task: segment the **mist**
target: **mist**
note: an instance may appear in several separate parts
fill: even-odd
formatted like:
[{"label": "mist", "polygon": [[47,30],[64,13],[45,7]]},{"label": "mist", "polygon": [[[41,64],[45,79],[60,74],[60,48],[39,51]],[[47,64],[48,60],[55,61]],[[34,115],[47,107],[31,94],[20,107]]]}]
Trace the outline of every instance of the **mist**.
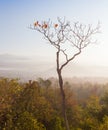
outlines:
[{"label": "mist", "polygon": [[[1,55],[0,56],[0,77],[8,77],[13,78],[15,77],[23,80],[34,79],[41,77],[44,78],[57,77],[56,70],[56,64],[55,59],[50,60],[47,58],[39,56],[21,56],[9,54],[3,54]],[[80,77],[80,78],[85,77],[106,77],[107,79],[108,75],[108,67],[102,66],[95,66],[83,65],[79,63],[77,63],[71,62],[63,71],[63,75],[65,78]]]}]

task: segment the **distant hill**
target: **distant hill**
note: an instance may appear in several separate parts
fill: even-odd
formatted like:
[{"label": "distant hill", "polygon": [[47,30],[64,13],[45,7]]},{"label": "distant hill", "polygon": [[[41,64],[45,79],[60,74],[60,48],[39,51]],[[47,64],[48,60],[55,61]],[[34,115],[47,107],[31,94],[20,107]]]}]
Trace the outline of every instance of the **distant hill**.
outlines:
[{"label": "distant hill", "polygon": [[[14,77],[19,78],[22,80],[37,79],[35,78],[41,77],[46,78],[53,77],[57,77],[56,70],[56,63],[53,62],[38,56],[34,57],[20,56],[11,55],[7,54],[2,54],[4,55],[0,55],[0,77],[4,77],[3,76],[7,77],[14,78]],[[65,66],[67,67],[63,70],[63,77],[66,78],[71,78],[76,77],[78,78],[74,78],[74,82],[75,80],[80,81],[81,79],[81,82],[83,77],[83,81],[85,80],[89,80],[93,82],[95,81],[102,82],[107,82],[108,74],[108,67],[98,66],[89,66],[72,63],[68,64],[70,65]],[[94,77],[98,77],[99,78],[94,78]],[[87,78],[88,77],[90,78]]]}]

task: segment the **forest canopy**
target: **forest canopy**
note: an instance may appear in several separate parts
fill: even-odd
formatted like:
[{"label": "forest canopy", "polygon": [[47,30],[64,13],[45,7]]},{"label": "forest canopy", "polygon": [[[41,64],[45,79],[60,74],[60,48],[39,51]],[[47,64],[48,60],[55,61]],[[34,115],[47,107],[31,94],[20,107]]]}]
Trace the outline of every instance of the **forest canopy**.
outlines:
[{"label": "forest canopy", "polygon": [[[49,79],[43,79],[41,78],[36,81],[31,81],[22,83],[15,79],[1,78],[0,81],[0,130],[55,130],[65,130],[61,108],[62,107],[61,103],[60,92],[58,85],[58,81],[53,81]],[[108,84],[92,84],[89,82],[72,84],[67,81],[64,84],[64,88],[66,95],[66,100],[67,114],[69,121],[69,125],[71,130],[107,130],[108,128]]]}]

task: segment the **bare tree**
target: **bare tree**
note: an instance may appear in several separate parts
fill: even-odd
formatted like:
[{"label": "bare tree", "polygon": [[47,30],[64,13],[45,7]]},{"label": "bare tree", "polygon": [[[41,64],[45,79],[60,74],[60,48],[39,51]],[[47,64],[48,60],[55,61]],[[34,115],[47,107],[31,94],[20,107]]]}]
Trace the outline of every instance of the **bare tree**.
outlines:
[{"label": "bare tree", "polygon": [[[35,25],[30,27],[30,28],[37,31],[41,33],[48,42],[57,49],[56,54],[56,59],[57,71],[59,83],[60,88],[61,92],[62,100],[62,105],[64,120],[66,128],[66,130],[70,130],[68,121],[67,117],[66,108],[66,103],[65,94],[63,86],[63,82],[62,71],[65,66],[71,61],[77,57],[82,51],[82,50],[90,44],[95,43],[94,38],[95,34],[99,32],[99,25],[98,25],[94,28],[90,25],[84,25],[78,22],[74,23],[71,26],[70,22],[69,22],[64,19],[57,18],[57,22],[56,23],[52,23],[52,21],[48,20],[50,21],[38,22],[38,21],[33,24]],[[63,58],[64,56],[64,60],[60,60]]]}]

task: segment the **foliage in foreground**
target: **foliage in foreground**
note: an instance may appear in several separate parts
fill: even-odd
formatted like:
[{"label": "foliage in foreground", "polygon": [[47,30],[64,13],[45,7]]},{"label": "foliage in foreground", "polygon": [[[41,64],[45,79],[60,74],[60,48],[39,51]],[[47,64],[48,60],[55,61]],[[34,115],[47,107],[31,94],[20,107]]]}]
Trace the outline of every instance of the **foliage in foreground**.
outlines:
[{"label": "foliage in foreground", "polygon": [[[31,81],[27,83],[19,83],[18,80],[14,79],[13,79],[4,78],[0,79],[0,130],[54,130],[65,130],[64,125],[62,114],[62,109],[60,91],[58,87],[57,88],[57,83],[53,83],[49,80],[46,80],[40,79],[37,81]],[[69,84],[67,81],[64,86],[66,95],[66,100],[67,106],[66,106],[69,123],[71,130],[108,130],[108,93],[104,92],[108,86],[108,84],[104,85],[99,85],[87,83],[83,84]]]}]

